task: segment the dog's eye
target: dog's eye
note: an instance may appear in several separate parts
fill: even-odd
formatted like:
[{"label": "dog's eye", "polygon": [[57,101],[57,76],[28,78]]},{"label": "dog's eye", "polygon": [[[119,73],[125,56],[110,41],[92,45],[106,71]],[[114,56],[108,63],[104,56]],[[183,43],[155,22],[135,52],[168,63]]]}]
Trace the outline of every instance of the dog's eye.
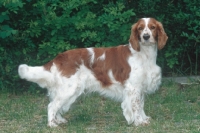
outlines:
[{"label": "dog's eye", "polygon": [[155,26],[151,26],[151,30],[155,29]]},{"label": "dog's eye", "polygon": [[139,27],[138,30],[143,30],[143,28],[141,27]]}]

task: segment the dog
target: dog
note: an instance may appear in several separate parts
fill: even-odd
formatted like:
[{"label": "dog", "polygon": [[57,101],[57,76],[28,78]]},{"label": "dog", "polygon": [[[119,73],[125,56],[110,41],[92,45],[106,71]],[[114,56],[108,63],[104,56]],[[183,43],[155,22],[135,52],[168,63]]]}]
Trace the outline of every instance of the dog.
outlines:
[{"label": "dog", "polygon": [[36,83],[43,88],[47,88],[49,96],[50,102],[48,105],[48,125],[51,127],[56,127],[61,123],[65,123],[68,121],[61,116],[68,111],[70,107],[81,94],[85,92],[99,92],[99,94],[121,102],[121,107],[123,111],[123,114],[128,124],[134,123],[136,126],[149,124],[151,118],[145,115],[144,108],[144,102],[145,94],[149,94],[155,92],[159,87],[161,83],[161,68],[156,65],[157,51],[158,49],[162,49],[165,45],[168,38],[161,23],[153,18],[141,18],[132,26],[130,38],[128,44],[105,48],[81,48],[67,51],[59,54],[52,60],[42,66],[34,66],[34,67],[23,64],[19,65],[18,70],[19,76],[23,79]]}]

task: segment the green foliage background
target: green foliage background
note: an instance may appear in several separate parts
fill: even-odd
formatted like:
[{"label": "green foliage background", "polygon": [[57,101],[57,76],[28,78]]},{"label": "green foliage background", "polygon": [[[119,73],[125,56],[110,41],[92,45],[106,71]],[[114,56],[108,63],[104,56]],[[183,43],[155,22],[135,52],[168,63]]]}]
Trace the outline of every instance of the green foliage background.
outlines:
[{"label": "green foliage background", "polygon": [[163,75],[198,75],[200,70],[199,68],[200,38],[200,4],[199,0],[180,0],[176,1],[170,0],[136,0],[67,0],[0,0],[0,52],[1,56],[0,61],[0,86],[1,90],[16,93],[24,91],[35,92],[35,85],[21,80],[19,78],[17,72],[18,65],[24,63],[35,66],[44,64],[61,52],[78,47],[105,47],[128,43],[128,41],[130,34],[130,28],[132,24],[142,17],[153,17],[162,22],[169,38],[166,46],[163,50],[159,51],[158,58],[158,64],[162,67]]}]

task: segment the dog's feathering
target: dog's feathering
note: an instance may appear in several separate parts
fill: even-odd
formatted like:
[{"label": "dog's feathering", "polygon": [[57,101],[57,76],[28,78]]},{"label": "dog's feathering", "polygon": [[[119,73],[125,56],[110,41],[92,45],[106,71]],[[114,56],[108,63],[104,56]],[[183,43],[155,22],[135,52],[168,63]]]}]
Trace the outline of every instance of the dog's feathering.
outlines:
[{"label": "dog's feathering", "polygon": [[168,38],[161,23],[152,18],[141,18],[137,23],[133,24],[129,41],[129,44],[106,48],[85,48],[70,50],[60,54],[51,61],[42,66],[37,66],[33,67],[23,64],[19,66],[18,71],[21,78],[36,83],[43,88],[47,88],[49,95],[50,102],[48,106],[48,124],[50,127],[54,127],[61,123],[65,123],[68,121],[61,116],[67,112],[78,97],[85,92],[98,92],[102,95],[121,102],[121,107],[123,111],[123,114],[128,124],[145,125],[149,123],[149,118],[144,111],[144,98],[146,93],[152,93],[159,88],[161,81],[161,71],[160,67],[156,65],[157,49],[162,49],[165,45]]}]

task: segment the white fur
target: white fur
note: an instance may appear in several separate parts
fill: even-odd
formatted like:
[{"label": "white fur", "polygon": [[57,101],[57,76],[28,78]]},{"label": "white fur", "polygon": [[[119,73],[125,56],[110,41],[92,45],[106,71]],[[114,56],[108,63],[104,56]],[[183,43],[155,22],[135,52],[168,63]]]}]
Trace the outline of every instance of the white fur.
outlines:
[{"label": "white fur", "polygon": [[46,71],[45,71],[43,67],[30,67],[26,65],[20,65],[18,71],[20,77],[29,81],[34,82],[38,84],[42,87],[44,88],[44,87],[48,89],[48,93],[50,100],[50,102],[48,106],[48,125],[51,127],[57,126],[57,124],[68,122],[63,118],[61,116],[62,114],[68,111],[71,105],[84,91],[87,93],[95,92],[99,92],[102,95],[109,97],[118,101],[122,101],[123,87],[119,82],[115,81],[113,76],[110,70],[109,74],[114,84],[108,87],[109,88],[102,89],[102,87],[99,81],[98,82],[92,72],[88,68],[83,65],[81,65],[79,70],[72,76],[69,78],[63,77],[57,69],[55,65],[53,65],[50,72]]},{"label": "white fur", "polygon": [[117,81],[115,79],[111,70],[108,73],[109,76],[113,84],[107,88],[103,89],[100,83],[89,69],[83,65],[81,65],[80,69],[73,75],[69,78],[63,77],[57,69],[56,65],[53,65],[50,71],[51,72],[45,71],[43,67],[30,67],[26,65],[20,65],[18,70],[20,77],[33,82],[38,83],[42,87],[48,89],[50,100],[48,107],[48,125],[51,127],[57,126],[57,124],[68,122],[63,118],[61,116],[62,114],[68,111],[71,105],[82,93],[95,92],[99,92],[100,94],[118,101],[122,102],[121,106],[123,110],[123,113],[128,123],[128,124],[135,123],[135,125],[145,124],[149,124],[149,117],[145,115],[143,108],[144,106],[144,94],[154,92],[159,86],[161,82],[161,72],[159,67],[155,64],[155,60],[156,54],[151,52],[146,52],[148,51],[155,50],[155,46],[141,46],[141,52],[133,52],[133,56],[131,56],[128,60],[131,67],[131,71],[130,76],[127,80],[124,85]]},{"label": "white fur", "polygon": [[[129,124],[133,123],[136,125],[145,124],[149,124],[149,117],[145,115],[144,108],[144,97],[146,93],[152,93],[159,88],[159,86],[161,83],[161,69],[156,65],[157,49],[157,45],[151,33],[147,27],[148,19],[144,19],[146,23],[146,27],[144,33],[146,32],[150,34],[150,38],[148,42],[144,40],[139,43],[140,47],[140,51],[135,51],[132,47],[130,43],[128,44],[132,55],[127,60],[131,68],[131,73],[130,71],[129,78],[123,84],[115,80],[112,70],[108,70],[108,75],[113,84],[106,88],[103,88],[99,80],[97,80],[92,71],[82,64],[75,74],[68,78],[61,75],[55,63],[51,68],[50,71],[46,71],[42,66],[37,67],[33,67],[25,65],[19,65],[18,72],[21,78],[30,81],[37,83],[40,86],[48,89],[49,96],[50,100],[48,107],[48,124],[50,127],[54,127],[61,123],[68,122],[61,116],[68,111],[70,107],[75,101],[82,93],[97,92],[105,96],[121,102],[121,107],[123,111],[123,114],[128,123]],[[94,61],[95,54],[93,48],[87,48],[90,56],[91,65]],[[98,59],[101,60],[105,60],[106,56],[104,52]]]},{"label": "white fur", "polygon": [[[156,41],[152,35],[152,33],[148,26],[148,21],[149,23],[150,18],[143,18],[143,19],[145,23],[145,27],[140,35],[141,41],[142,43],[143,41],[143,45],[147,44],[145,45],[151,45],[149,44],[152,43],[153,45],[157,42]],[[145,34],[149,34],[150,36],[150,37],[147,41],[150,42],[150,43],[145,43],[146,41],[146,40],[144,40],[143,35]]]},{"label": "white fur", "polygon": [[95,56],[93,48],[87,48],[88,51],[90,56],[91,56],[90,61],[92,65],[94,62],[94,58]]},{"label": "white fur", "polygon": [[106,56],[104,52],[100,57],[97,58],[97,60],[103,60],[101,61],[105,60]]},{"label": "white fur", "polygon": [[19,66],[18,71],[19,74],[22,79],[25,79],[29,81],[37,83],[40,87],[44,88],[48,88],[52,86],[52,84],[51,84],[54,79],[54,78],[51,73],[50,74],[47,70],[46,72],[43,67],[39,66],[32,67],[30,66],[25,65],[27,64],[23,64]]},{"label": "white fur", "polygon": [[140,52],[137,52],[132,49],[133,52],[132,52],[134,56],[131,56],[128,61],[131,67],[130,78],[126,81],[125,86],[125,90],[123,91],[124,99],[121,105],[122,109],[123,109],[123,113],[129,125],[130,124],[134,122],[136,126],[141,124],[145,125],[149,123],[149,121],[150,117],[146,116],[143,107],[144,109],[144,97],[145,93],[152,93],[156,91],[159,87],[161,83],[161,69],[156,64],[157,49],[157,45],[156,44],[152,45],[146,45],[140,44]]}]

